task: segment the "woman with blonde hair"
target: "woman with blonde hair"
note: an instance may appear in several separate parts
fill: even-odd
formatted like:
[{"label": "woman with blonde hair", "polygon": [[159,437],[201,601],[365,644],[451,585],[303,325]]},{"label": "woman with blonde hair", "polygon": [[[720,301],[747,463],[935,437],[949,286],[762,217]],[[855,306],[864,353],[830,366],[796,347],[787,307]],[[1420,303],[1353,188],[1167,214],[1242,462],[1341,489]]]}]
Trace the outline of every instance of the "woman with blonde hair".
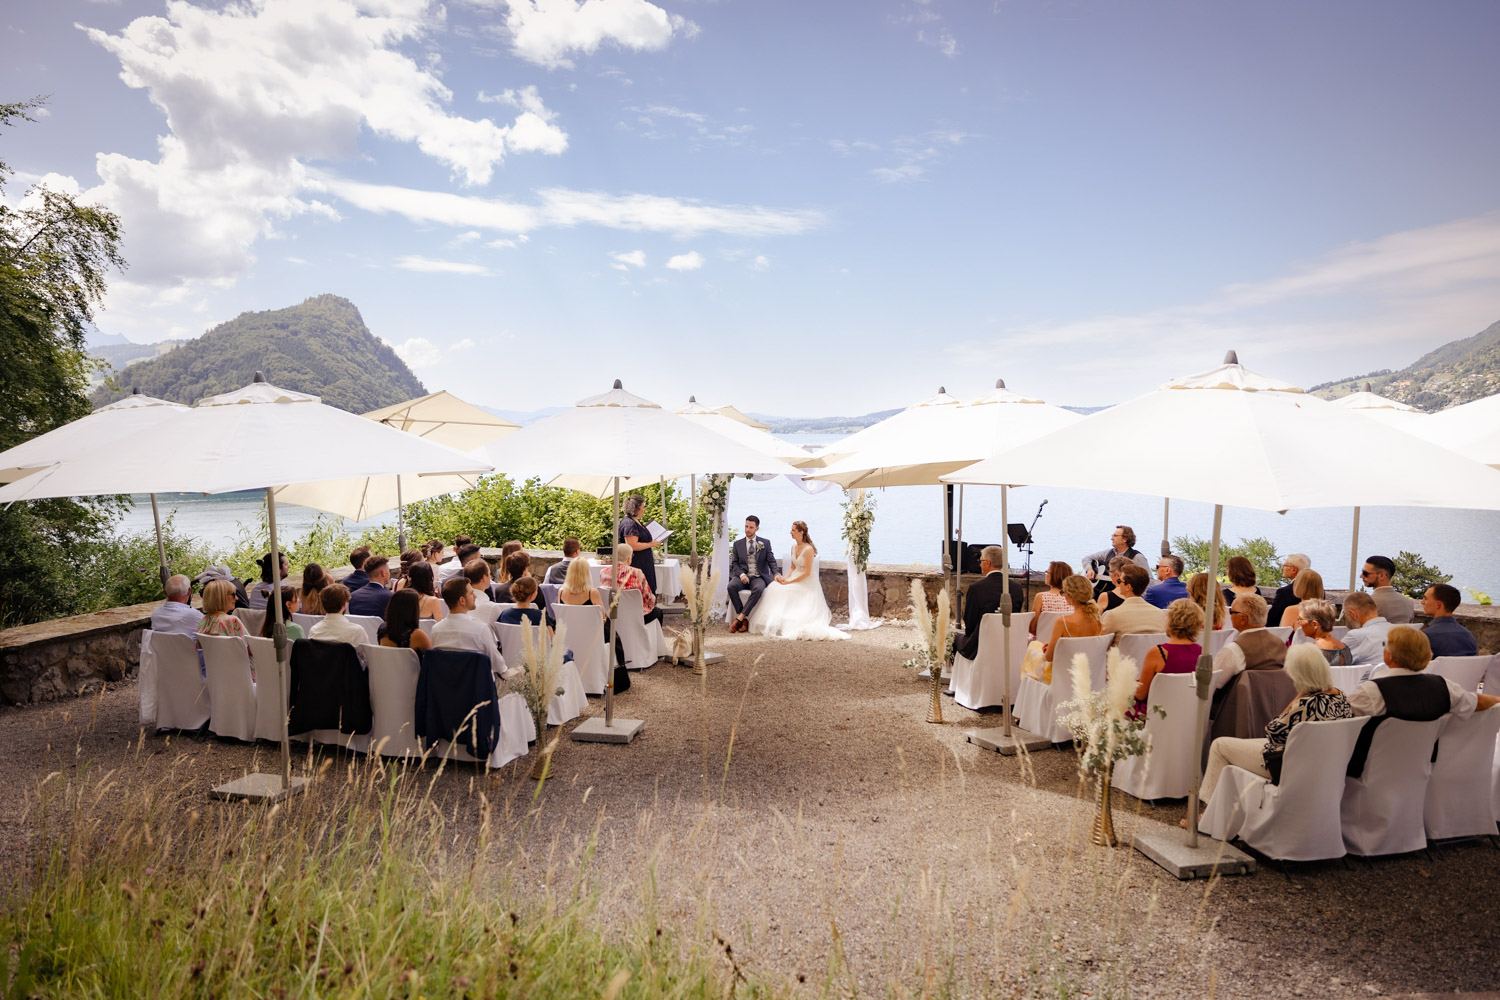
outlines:
[{"label": "woman with blonde hair", "polygon": [[202,608],[204,616],[196,630],[198,634],[217,636],[233,635],[243,638],[247,635],[242,621],[233,614],[236,597],[233,583],[227,580],[214,580],[206,584],[202,593]]},{"label": "woman with blonde hair", "polygon": [[1203,631],[1204,616],[1201,607],[1188,599],[1180,598],[1172,602],[1166,610],[1165,632],[1168,640],[1152,648],[1146,655],[1142,664],[1135,693],[1135,705],[1126,716],[1132,719],[1145,719],[1150,687],[1155,675],[1193,673],[1203,649],[1197,640]]},{"label": "woman with blonde hair", "polygon": [[1092,585],[1082,575],[1072,574],[1060,582],[1059,593],[1071,604],[1068,614],[1056,620],[1047,642],[1033,641],[1028,647],[1022,670],[1025,674],[1045,683],[1051,683],[1054,655],[1058,641],[1063,638],[1096,636],[1101,634],[1101,612],[1093,597]]},{"label": "woman with blonde hair", "polygon": [[[1207,573],[1197,573],[1188,581],[1188,591],[1190,599],[1201,609],[1207,592],[1210,588],[1211,579]],[[1218,586],[1213,586],[1214,599],[1213,630],[1222,629],[1228,616],[1228,608],[1224,592]]]},{"label": "woman with blonde hair", "polygon": [[[1321,600],[1326,598],[1323,582],[1320,574],[1310,569],[1304,569],[1299,572],[1292,585],[1292,594],[1301,602],[1312,599]],[[1298,608],[1295,604],[1284,611],[1279,625],[1296,627],[1298,623]]]}]

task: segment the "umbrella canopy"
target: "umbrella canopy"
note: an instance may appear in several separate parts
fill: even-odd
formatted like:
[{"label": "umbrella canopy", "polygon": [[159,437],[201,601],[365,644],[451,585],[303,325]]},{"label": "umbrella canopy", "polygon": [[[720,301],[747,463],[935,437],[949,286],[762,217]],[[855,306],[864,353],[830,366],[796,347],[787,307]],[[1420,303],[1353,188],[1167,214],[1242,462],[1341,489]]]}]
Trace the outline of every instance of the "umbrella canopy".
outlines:
[{"label": "umbrella canopy", "polygon": [[[277,490],[277,500],[329,512],[354,520],[363,520],[410,503],[472,487],[478,481],[479,474],[442,476],[392,475],[291,484]],[[518,430],[519,425],[481,409],[443,390],[363,414],[364,418],[454,449],[467,452]]]},{"label": "umbrella canopy", "polygon": [[1420,433],[1434,442],[1484,464],[1500,469],[1500,393],[1438,412],[1423,423]]},{"label": "umbrella canopy", "polygon": [[709,408],[698,404],[695,397],[690,397],[688,403],[674,412],[688,421],[736,442],[794,466],[803,467],[818,462],[810,451],[774,436],[765,425],[734,417],[725,411],[739,412],[731,406]]},{"label": "umbrella canopy", "polygon": [[10,483],[80,454],[142,435],[150,435],[161,422],[188,408],[182,405],[136,392],[78,419],[0,453],[0,483]]},{"label": "umbrella canopy", "polygon": [[998,379],[994,390],[969,403],[957,403],[943,391],[830,447],[829,452],[842,452],[845,456],[811,474],[808,478],[831,481],[848,488],[863,488],[939,484],[939,477],[983,459],[1012,444],[1023,442],[1076,423],[1083,418],[1077,414],[1010,390]]},{"label": "umbrella canopy", "polygon": [[798,475],[797,470],[779,459],[707,429],[652,402],[625,391],[618,380],[611,391],[585,399],[562,412],[525,427],[472,452],[505,474],[520,478],[540,477],[552,484],[602,497],[612,494],[618,477],[623,487],[631,479],[655,484],[661,477],[678,478],[697,473],[756,473]]},{"label": "umbrella canopy", "polygon": [[[1102,489],[1271,511],[1338,506],[1400,506],[1500,509],[1500,474],[1397,428],[1372,423],[1362,413],[1311,396],[1289,383],[1256,374],[1233,362],[1215,369],[1163,384],[1156,390],[943,477],[948,482]],[[1157,436],[1157,447],[1119,447],[1123,428],[1148,429]],[[1223,446],[1210,449],[1195,447],[1205,432],[1223,434]],[[1358,440],[1358,449],[1327,446]]]},{"label": "umbrella canopy", "polygon": [[1405,403],[1373,393],[1367,385],[1366,389],[1343,396],[1330,402],[1333,406],[1351,410],[1381,422],[1418,435],[1423,435],[1423,427],[1429,419],[1429,415]]}]

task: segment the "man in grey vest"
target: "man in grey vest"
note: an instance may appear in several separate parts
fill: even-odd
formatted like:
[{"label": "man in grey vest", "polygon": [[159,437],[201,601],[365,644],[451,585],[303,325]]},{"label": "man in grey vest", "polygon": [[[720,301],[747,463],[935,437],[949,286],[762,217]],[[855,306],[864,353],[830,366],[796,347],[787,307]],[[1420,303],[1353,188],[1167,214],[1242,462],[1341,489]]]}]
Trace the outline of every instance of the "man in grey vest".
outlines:
[{"label": "man in grey vest", "polygon": [[1286,643],[1266,629],[1268,605],[1264,598],[1257,595],[1238,595],[1230,608],[1230,623],[1239,633],[1233,641],[1227,643],[1214,658],[1214,671],[1220,675],[1215,688],[1221,688],[1232,682],[1244,670],[1269,670],[1280,669],[1285,665]]}]

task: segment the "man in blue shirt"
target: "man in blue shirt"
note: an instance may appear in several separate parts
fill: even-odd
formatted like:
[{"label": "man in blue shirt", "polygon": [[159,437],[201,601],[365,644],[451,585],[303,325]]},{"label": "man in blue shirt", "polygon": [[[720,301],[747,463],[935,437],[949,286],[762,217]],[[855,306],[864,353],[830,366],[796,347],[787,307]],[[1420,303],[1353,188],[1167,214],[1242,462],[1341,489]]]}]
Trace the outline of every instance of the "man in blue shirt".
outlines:
[{"label": "man in blue shirt", "polygon": [[1157,608],[1165,609],[1175,600],[1188,597],[1187,587],[1180,578],[1184,568],[1183,559],[1174,555],[1161,556],[1156,568],[1157,576],[1159,582],[1149,587],[1142,596],[1146,602]]},{"label": "man in blue shirt", "polygon": [[1434,584],[1428,588],[1422,599],[1423,611],[1432,618],[1422,629],[1431,646],[1433,656],[1478,656],[1476,639],[1469,630],[1456,621],[1452,614],[1460,604],[1460,595],[1458,589],[1448,584]]}]

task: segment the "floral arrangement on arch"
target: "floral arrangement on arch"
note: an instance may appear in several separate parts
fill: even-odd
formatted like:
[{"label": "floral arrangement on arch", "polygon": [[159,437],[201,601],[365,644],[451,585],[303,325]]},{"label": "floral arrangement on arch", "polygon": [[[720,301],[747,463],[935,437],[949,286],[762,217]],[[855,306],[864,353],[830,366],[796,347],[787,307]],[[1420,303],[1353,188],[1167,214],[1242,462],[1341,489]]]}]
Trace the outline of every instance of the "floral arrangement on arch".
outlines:
[{"label": "floral arrangement on arch", "polygon": [[874,517],[875,501],[865,489],[846,490],[843,505],[843,524],[841,535],[848,545],[848,552],[856,570],[861,574],[866,572],[870,553],[870,538]]},{"label": "floral arrangement on arch", "polygon": [[726,514],[730,483],[733,477],[728,474],[711,474],[704,477],[699,487],[700,502],[704,510],[709,516],[711,537],[715,537],[722,528]]}]

